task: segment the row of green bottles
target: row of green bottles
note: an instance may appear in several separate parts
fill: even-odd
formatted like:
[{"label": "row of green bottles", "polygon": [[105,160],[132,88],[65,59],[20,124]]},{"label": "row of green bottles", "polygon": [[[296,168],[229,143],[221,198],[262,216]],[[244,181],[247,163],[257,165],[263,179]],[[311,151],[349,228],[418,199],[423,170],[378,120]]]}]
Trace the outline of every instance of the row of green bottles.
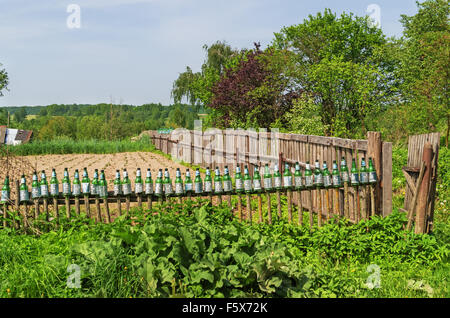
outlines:
[{"label": "row of green bottles", "polygon": [[[365,158],[361,159],[361,167],[358,172],[355,159],[352,160],[352,167],[349,174],[345,158],[342,158],[339,171],[337,163],[333,160],[332,173],[328,169],[327,164],[324,160],[321,170],[318,159],[316,161],[313,173],[310,163],[306,161],[306,168],[303,178],[299,163],[295,163],[295,173],[291,173],[289,164],[286,165],[282,176],[276,164],[274,168],[274,172],[272,177],[268,164],[265,165],[262,181],[258,167],[254,168],[253,179],[249,173],[249,168],[245,166],[243,176],[239,166],[236,167],[235,178],[235,189],[237,193],[246,193],[266,191],[285,189],[301,190],[301,189],[341,187],[343,182],[350,182],[351,186],[374,184],[378,181],[372,158],[369,158],[369,164],[367,169]],[[179,167],[176,171],[175,188],[173,188],[168,169],[164,170],[164,180],[162,170],[159,169],[154,188],[150,169],[147,169],[146,181],[143,181],[140,168],[137,169],[134,193],[139,194],[145,193],[146,195],[167,196],[175,195],[180,196],[186,193],[229,193],[233,191],[233,185],[229,170],[225,166],[223,178],[216,166],[214,180],[211,176],[211,171],[207,167],[205,179],[202,181],[198,167],[195,172],[195,178],[192,182],[189,169],[186,170],[185,180],[183,184]],[[91,184],[86,168],[83,169],[83,177],[80,183],[78,168],[75,172],[72,189],[67,167],[65,168],[62,182],[62,194],[67,197],[72,195],[76,197],[86,195],[98,196],[104,198],[108,196],[107,185],[103,169],[99,179],[98,169],[95,169],[93,180]],[[53,168],[49,188],[44,169],[41,175],[41,181],[39,181],[36,172],[33,175],[31,198],[34,199],[42,197],[59,197],[59,183],[54,169]],[[116,169],[116,177],[114,181],[114,195],[130,195],[132,191],[131,182],[126,169],[123,169],[123,180],[120,179],[120,172]],[[0,202],[5,203],[10,199],[10,192],[9,179],[7,175],[1,194]],[[20,201],[29,201],[29,195],[26,183],[25,176],[21,176]]]}]

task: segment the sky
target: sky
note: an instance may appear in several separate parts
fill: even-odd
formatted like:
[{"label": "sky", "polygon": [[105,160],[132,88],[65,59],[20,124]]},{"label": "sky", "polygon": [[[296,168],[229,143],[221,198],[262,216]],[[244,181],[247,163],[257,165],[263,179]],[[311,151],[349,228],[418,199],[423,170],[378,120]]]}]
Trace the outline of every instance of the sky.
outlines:
[{"label": "sky", "polygon": [[414,15],[417,11],[415,0],[262,0],[38,0],[0,0],[0,62],[8,73],[10,80],[9,88],[0,99],[0,106],[24,106],[59,104],[94,104],[106,102],[140,105],[147,103],[160,103],[167,106],[173,102],[170,95],[173,82],[189,65],[194,71],[199,71],[205,57],[204,44],[210,45],[218,40],[225,41],[234,48],[252,48],[254,42],[260,42],[263,48],[272,42],[274,32],[279,32],[283,27],[300,23],[309,16],[328,8],[337,13],[352,12],[359,16],[368,15],[377,16],[377,10],[368,10],[372,4],[379,8],[379,19],[383,32],[388,36],[402,36],[402,26],[399,20],[401,14]]}]

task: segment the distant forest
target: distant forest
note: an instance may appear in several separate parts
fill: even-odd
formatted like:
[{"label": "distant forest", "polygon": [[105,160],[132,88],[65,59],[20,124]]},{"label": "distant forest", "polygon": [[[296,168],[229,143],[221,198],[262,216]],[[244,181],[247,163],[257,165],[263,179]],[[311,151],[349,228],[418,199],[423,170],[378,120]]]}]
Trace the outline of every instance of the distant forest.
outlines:
[{"label": "distant forest", "polygon": [[207,112],[203,108],[181,104],[166,106],[159,104],[145,104],[140,106],[126,105],[118,105],[104,103],[93,105],[83,105],[77,104],[65,105],[7,107],[0,108],[0,125],[6,125],[8,121],[8,111],[10,119],[10,128],[34,130],[34,139],[43,140],[49,140],[61,138],[69,138],[77,140],[87,140],[91,139],[104,140],[118,140],[138,135],[144,130],[154,130],[162,128],[177,128],[181,127],[193,129],[194,120],[198,119],[198,114]]}]

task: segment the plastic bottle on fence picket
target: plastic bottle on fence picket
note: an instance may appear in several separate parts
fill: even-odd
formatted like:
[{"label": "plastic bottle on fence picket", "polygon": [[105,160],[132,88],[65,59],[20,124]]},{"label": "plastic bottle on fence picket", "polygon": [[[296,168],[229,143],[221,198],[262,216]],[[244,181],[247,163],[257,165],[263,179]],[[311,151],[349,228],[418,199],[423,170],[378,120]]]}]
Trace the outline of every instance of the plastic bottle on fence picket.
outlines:
[{"label": "plastic bottle on fence picket", "polygon": [[275,189],[280,190],[281,190],[282,186],[282,178],[277,164],[275,164],[274,168],[274,172],[273,176],[274,178],[274,185]]},{"label": "plastic bottle on fence picket", "polygon": [[216,167],[215,171],[214,184],[214,192],[218,194],[224,193],[223,192],[222,176],[221,178],[219,167]]},{"label": "plastic bottle on fence picket", "polygon": [[254,168],[253,181],[253,188],[256,193],[257,191],[257,193],[262,191],[261,182],[261,178],[258,167],[255,166]]},{"label": "plastic bottle on fence picket", "polygon": [[244,185],[244,189],[245,193],[251,193],[252,191],[252,180],[249,174],[249,171],[247,166],[245,166],[244,169],[244,175],[243,179]]},{"label": "plastic bottle on fence picket", "polygon": [[369,182],[369,175],[368,171],[366,167],[366,162],[364,157],[362,158],[361,159],[360,177],[360,184],[363,185],[367,185]]},{"label": "plastic bottle on fence picket", "polygon": [[211,173],[209,169],[209,167],[207,167],[206,170],[206,175],[204,181],[204,192],[207,193],[211,193],[212,191],[212,182]]},{"label": "plastic bottle on fence picket", "polygon": [[163,184],[162,173],[162,169],[159,169],[157,177],[155,181],[155,195],[158,197],[162,197],[163,195]]},{"label": "plastic bottle on fence picket", "polygon": [[311,168],[310,163],[309,161],[306,161],[305,174],[305,186],[308,190],[309,189],[313,188],[314,183],[313,176]]},{"label": "plastic bottle on fence picket", "polygon": [[223,184],[223,188],[225,193],[229,193],[232,192],[233,188],[232,187],[232,182],[231,178],[229,174],[229,171],[228,166],[225,166],[224,169]]},{"label": "plastic bottle on fence picket", "polygon": [[59,182],[58,182],[55,169],[52,169],[52,173],[50,181],[50,196],[55,197],[57,197],[59,194]]},{"label": "plastic bottle on fence picket", "polygon": [[283,187],[286,189],[292,189],[292,174],[290,170],[290,167],[288,163],[285,163],[285,168],[283,174]]},{"label": "plastic bottle on fence picket", "polygon": [[203,191],[203,185],[200,173],[199,168],[196,168],[195,174],[194,185],[194,189],[196,194],[201,194]]},{"label": "plastic bottle on fence picket", "polygon": [[175,195],[177,196],[181,196],[184,194],[183,183],[181,176],[181,172],[179,168],[176,169],[175,187]]},{"label": "plastic bottle on fence picket", "polygon": [[185,179],[184,186],[185,186],[184,189],[186,194],[192,194],[193,190],[193,182],[190,174],[190,170],[188,169],[186,169]]},{"label": "plastic bottle on fence picket", "polygon": [[85,195],[89,195],[90,193],[90,180],[88,176],[87,168],[85,167],[83,170],[83,177],[81,182],[82,184],[82,193]]},{"label": "plastic bottle on fence picket", "polygon": [[341,177],[339,172],[338,167],[336,160],[333,161],[332,179],[332,183],[334,188],[338,188],[341,187]]},{"label": "plastic bottle on fence picket", "polygon": [[323,176],[320,167],[319,161],[317,159],[315,162],[314,179],[314,186],[318,188],[323,187]]},{"label": "plastic bottle on fence picket", "polygon": [[122,194],[122,188],[120,176],[120,171],[118,170],[116,170],[116,173],[114,181],[114,196],[118,196]]},{"label": "plastic bottle on fence picket", "polygon": [[94,176],[91,185],[91,189],[90,187],[91,193],[89,193],[93,196],[97,196],[98,194],[98,169],[95,169],[94,172]]},{"label": "plastic bottle on fence picket", "polygon": [[323,185],[326,190],[332,186],[332,178],[330,173],[328,169],[327,163],[325,160],[323,163],[322,171],[323,181]]},{"label": "plastic bottle on fence picket", "polygon": [[79,173],[78,169],[76,169],[74,175],[73,186],[72,193],[74,197],[79,197],[81,194],[81,185],[79,177]]},{"label": "plastic bottle on fence picket", "polygon": [[128,196],[131,195],[131,182],[129,178],[128,173],[126,169],[123,169],[122,189],[122,193],[124,196]]},{"label": "plastic bottle on fence picket", "polygon": [[10,188],[9,181],[9,177],[8,174],[5,178],[4,184],[2,188],[0,202],[3,203],[7,203],[10,199]]},{"label": "plastic bottle on fence picket", "polygon": [[342,157],[340,167],[341,182],[346,183],[350,182],[350,177],[347,165],[345,158],[346,157]]},{"label": "plastic bottle on fence picket", "polygon": [[20,202],[28,202],[29,200],[29,195],[28,188],[26,183],[26,179],[24,174],[22,174],[21,179],[20,189],[19,196]]},{"label": "plastic bottle on fence picket", "polygon": [[101,198],[106,198],[108,195],[107,186],[107,182],[105,176],[104,170],[101,170],[99,183],[98,185],[99,193],[98,193]]},{"label": "plastic bottle on fence picket", "polygon": [[164,192],[167,197],[169,197],[173,195],[173,189],[172,182],[170,178],[170,174],[169,173],[168,168],[165,168],[164,174],[164,178],[163,182],[164,186]]},{"label": "plastic bottle on fence picket", "polygon": [[63,190],[63,194],[65,197],[69,197],[71,194],[71,187],[69,175],[68,170],[69,169],[65,168],[62,183]]},{"label": "plastic bottle on fence picket", "polygon": [[145,182],[145,193],[146,195],[150,195],[153,194],[153,182],[151,174],[151,172],[150,168],[147,168],[147,172]]},{"label": "plastic bottle on fence picket", "polygon": [[359,184],[359,175],[358,170],[357,168],[355,159],[352,159],[352,163],[351,174],[351,185],[354,186],[358,186]]},{"label": "plastic bottle on fence picket", "polygon": [[32,179],[32,199],[38,199],[41,195],[40,189],[40,185],[38,179],[37,173],[38,172],[34,171]]},{"label": "plastic bottle on fence picket", "polygon": [[136,195],[144,193],[143,192],[143,182],[141,174],[141,172],[140,168],[137,168],[135,183],[135,193]]},{"label": "plastic bottle on fence picket", "polygon": [[242,169],[238,166],[236,166],[235,179],[235,189],[237,193],[242,193],[243,191],[243,180],[241,170]]},{"label": "plastic bottle on fence picket", "polygon": [[41,197],[46,198],[47,198],[49,194],[48,187],[48,183],[46,177],[45,172],[43,169],[41,173],[40,189],[41,193]]},{"label": "plastic bottle on fence picket", "polygon": [[271,191],[273,187],[272,182],[272,176],[270,172],[270,169],[268,164],[265,164],[264,175],[263,179],[264,181],[264,190],[268,192],[270,192]]}]

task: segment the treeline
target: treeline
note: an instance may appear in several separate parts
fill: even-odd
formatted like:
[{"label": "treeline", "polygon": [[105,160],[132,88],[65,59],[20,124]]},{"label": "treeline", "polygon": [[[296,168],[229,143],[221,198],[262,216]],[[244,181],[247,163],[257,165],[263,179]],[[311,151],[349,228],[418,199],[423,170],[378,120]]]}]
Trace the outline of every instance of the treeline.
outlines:
[{"label": "treeline", "polygon": [[186,101],[194,105],[204,105],[211,109],[206,125],[222,128],[267,128],[276,127],[288,132],[355,138],[363,138],[369,130],[381,131],[386,140],[398,141],[405,140],[408,135],[440,131],[448,147],[450,116],[450,108],[448,84],[450,79],[450,43],[449,2],[445,0],[427,0],[417,4],[419,12],[412,16],[401,15],[400,21],[404,27],[401,38],[389,38],[367,17],[359,17],[345,12],[339,16],[328,10],[310,16],[298,25],[287,26],[275,33],[272,42],[264,49],[256,42],[253,49],[238,49],[230,47],[226,42],[217,42],[210,46],[204,45],[206,56],[200,71],[195,72],[189,67],[174,81],[172,95],[175,102]]},{"label": "treeline", "polygon": [[60,105],[17,107],[0,108],[0,125],[7,124],[8,110],[10,114],[10,127],[34,131],[34,140],[47,140],[69,138],[75,140],[119,140],[140,134],[143,130],[156,130],[162,128],[176,128],[181,127],[193,129],[194,122],[198,117],[198,112],[203,110],[197,107],[181,104],[166,106],[159,104],[145,104],[141,106],[125,105],[116,105],[103,103],[95,105]]}]

